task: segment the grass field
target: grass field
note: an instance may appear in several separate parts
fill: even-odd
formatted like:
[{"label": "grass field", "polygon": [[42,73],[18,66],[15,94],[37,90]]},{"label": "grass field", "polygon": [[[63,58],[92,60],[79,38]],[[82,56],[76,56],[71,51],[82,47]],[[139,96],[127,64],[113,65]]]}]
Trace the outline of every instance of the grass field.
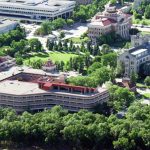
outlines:
[{"label": "grass field", "polygon": [[80,44],[83,42],[88,42],[89,40],[89,38],[88,37],[82,38],[78,37],[75,37],[68,39],[73,41],[73,43]]},{"label": "grass field", "polygon": [[137,24],[146,25],[150,25],[150,19],[146,19],[144,18],[140,20],[141,19],[135,19],[133,16],[132,22],[133,20],[133,24]]},{"label": "grass field", "polygon": [[150,93],[146,93],[142,95],[145,97],[143,98],[150,98]]},{"label": "grass field", "polygon": [[150,35],[150,30],[149,32],[143,31],[140,33],[143,35]]},{"label": "grass field", "polygon": [[49,59],[53,61],[54,62],[59,61],[63,61],[65,63],[70,60],[71,57],[75,57],[78,55],[70,53],[56,52],[50,52],[48,53],[36,53],[29,57],[24,59],[24,64],[27,65],[28,65],[29,60],[32,62],[33,61],[41,59],[43,61],[47,61]]}]

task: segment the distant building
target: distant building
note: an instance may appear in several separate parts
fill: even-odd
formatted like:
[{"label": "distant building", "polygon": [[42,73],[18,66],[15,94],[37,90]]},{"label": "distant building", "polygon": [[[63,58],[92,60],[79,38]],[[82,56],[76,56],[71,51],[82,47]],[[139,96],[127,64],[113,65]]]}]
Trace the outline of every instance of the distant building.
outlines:
[{"label": "distant building", "polygon": [[14,29],[14,27],[15,29],[18,24],[16,21],[13,21],[4,19],[0,19],[0,34],[5,33],[9,31]]},{"label": "distant building", "polygon": [[124,68],[124,76],[127,77],[131,77],[129,76],[133,73],[131,72],[139,73],[140,65],[146,63],[148,61],[150,61],[150,43],[148,42],[146,43],[145,43],[136,47],[130,49],[122,53],[118,58],[118,64],[123,64]]},{"label": "distant building", "polygon": [[97,88],[93,88],[80,86],[76,86],[68,84],[66,84],[64,80],[63,81],[61,77],[59,77],[52,75],[48,75],[44,74],[44,75],[32,73],[20,72],[21,73],[14,74],[8,77],[3,78],[0,82],[0,107],[10,107],[14,108],[17,112],[21,112],[30,110],[31,111],[37,111],[45,109],[49,109],[56,105],[59,105],[66,109],[70,111],[78,111],[81,109],[93,110],[93,107],[98,104],[105,102],[109,100],[109,95],[108,91],[104,88],[99,87]]},{"label": "distant building", "polygon": [[133,7],[134,10],[138,10],[139,6],[141,5],[142,1],[145,1],[150,2],[150,0],[134,0]]},{"label": "distant building", "polygon": [[109,2],[106,6],[105,4],[105,11],[103,12],[101,12],[95,15],[91,22],[88,26],[88,35],[91,40],[93,44],[96,44],[97,38],[101,36],[101,35],[105,35],[111,33],[109,32],[114,32],[119,35],[123,38],[125,39],[129,39],[130,38],[129,34],[129,30],[131,27],[131,15],[123,13],[124,12],[120,9],[116,9],[116,6],[112,5]]},{"label": "distant building", "polygon": [[136,47],[143,44],[148,42],[149,40],[150,42],[150,34],[144,35],[140,34],[142,33],[138,33],[135,35],[131,35],[131,45],[132,47]]},{"label": "distant building", "polygon": [[16,65],[15,59],[14,59],[9,56],[2,56],[4,57],[0,57],[0,71],[6,70],[7,69],[15,65]]},{"label": "distant building", "polygon": [[38,21],[40,22],[44,20],[53,20],[58,18],[58,17],[66,19],[66,18],[70,17],[74,9],[76,3],[75,1],[71,1],[51,0],[0,0],[0,15],[6,16],[9,17],[14,17],[22,20],[33,21]]},{"label": "distant building", "polygon": [[51,72],[51,73],[56,71],[56,65],[54,64],[53,63],[51,60],[49,60],[42,66],[42,70],[49,72]]},{"label": "distant building", "polygon": [[78,6],[79,5],[86,5],[92,3],[93,0],[75,0]]},{"label": "distant building", "polygon": [[136,92],[136,84],[135,83],[131,83],[130,79],[128,78],[125,78],[121,79],[115,79],[116,84],[121,87],[126,88],[133,92]]}]

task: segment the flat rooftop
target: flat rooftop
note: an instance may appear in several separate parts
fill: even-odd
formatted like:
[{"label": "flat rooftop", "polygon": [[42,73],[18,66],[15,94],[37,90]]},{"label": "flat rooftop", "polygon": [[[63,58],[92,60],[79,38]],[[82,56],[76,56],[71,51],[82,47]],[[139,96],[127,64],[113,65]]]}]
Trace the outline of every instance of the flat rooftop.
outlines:
[{"label": "flat rooftop", "polygon": [[58,77],[61,75],[59,74],[54,74],[47,72],[44,71],[39,69],[35,69],[28,67],[15,67],[17,66],[13,67],[5,71],[0,72],[0,81],[12,76],[13,75],[23,72],[27,73],[36,74],[45,75],[45,74],[49,76]]},{"label": "flat rooftop", "polygon": [[[74,96],[85,97],[94,96],[96,93],[87,94],[75,93],[74,92],[72,93],[64,91],[53,90],[49,91],[44,90],[39,88],[38,84],[36,83],[24,82],[15,80],[11,81],[13,80],[7,80],[0,82],[0,93],[14,95],[18,96],[25,95],[39,94],[54,93],[66,95],[69,95],[67,94]],[[106,91],[106,89],[100,88],[98,88],[99,93],[100,92],[102,92]]]},{"label": "flat rooftop", "polygon": [[137,55],[146,51],[148,50],[146,49],[139,49],[131,53],[133,55]]},{"label": "flat rooftop", "polygon": [[[57,75],[49,74],[45,75],[45,74],[46,73],[41,70],[31,69],[31,71],[28,67],[27,70],[24,66],[25,71],[19,71],[18,67],[13,67],[9,70],[4,72],[0,72],[0,93],[2,94],[19,95],[17,96],[27,95],[38,94],[51,93],[76,96],[79,97],[86,97],[93,96],[98,93],[101,93],[106,91],[106,89],[100,87],[96,89],[87,87],[68,85],[64,82],[64,75],[62,74],[55,74]],[[53,87],[49,86],[53,83]],[[45,85],[41,87],[40,85]]]},{"label": "flat rooftop", "polygon": [[1,82],[0,83],[0,93],[3,93],[15,95],[19,95],[34,94],[43,93],[47,93],[47,91],[43,90],[38,87],[38,84],[35,83],[23,82],[15,80],[14,81],[6,80]]},{"label": "flat rooftop", "polygon": [[4,6],[4,5],[8,6],[8,5],[12,7],[26,8],[30,9],[28,8],[32,9],[32,8],[36,9],[40,9],[44,10],[42,9],[52,10],[56,10],[60,8],[62,9],[66,9],[64,8],[68,5],[75,5],[76,2],[74,1],[57,0],[26,0],[19,2],[21,1],[16,1],[16,2],[9,0],[11,1],[1,0],[0,1],[0,5]]},{"label": "flat rooftop", "polygon": [[1,19],[0,17],[0,28],[1,28],[12,25],[13,24],[17,24],[17,22],[15,21],[5,19]]}]

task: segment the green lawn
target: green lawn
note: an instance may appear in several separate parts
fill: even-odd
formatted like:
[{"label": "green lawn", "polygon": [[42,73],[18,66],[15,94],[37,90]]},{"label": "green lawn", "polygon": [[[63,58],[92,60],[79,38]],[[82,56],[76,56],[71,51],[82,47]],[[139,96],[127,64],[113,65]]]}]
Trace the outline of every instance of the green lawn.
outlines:
[{"label": "green lawn", "polygon": [[59,61],[63,61],[65,63],[70,60],[71,57],[76,57],[77,55],[76,54],[59,52],[50,52],[48,53],[35,53],[31,56],[24,59],[24,64],[28,65],[28,63],[29,59],[32,63],[32,61],[41,59],[43,61],[47,61],[49,59],[53,61],[54,62]]},{"label": "green lawn", "polygon": [[134,16],[132,20],[133,24],[135,24],[148,25],[150,25],[150,19],[146,19],[144,18],[140,20],[141,19],[135,19]]},{"label": "green lawn", "polygon": [[147,31],[142,31],[141,34],[144,35],[150,35],[150,31],[148,32],[149,31],[145,32]]},{"label": "green lawn", "polygon": [[143,98],[150,98],[150,93],[146,93],[142,95],[145,97]]},{"label": "green lawn", "polygon": [[80,44],[83,42],[88,42],[89,40],[89,38],[88,37],[82,38],[78,37],[75,37],[68,39],[73,41],[73,43]]},{"label": "green lawn", "polygon": [[142,83],[138,83],[135,85],[139,88],[146,88],[148,87],[144,84]]}]

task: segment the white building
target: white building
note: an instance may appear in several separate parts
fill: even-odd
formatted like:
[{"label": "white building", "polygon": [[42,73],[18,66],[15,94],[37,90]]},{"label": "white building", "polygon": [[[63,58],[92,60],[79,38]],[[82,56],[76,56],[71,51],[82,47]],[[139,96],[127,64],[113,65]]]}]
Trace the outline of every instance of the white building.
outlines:
[{"label": "white building", "polygon": [[0,19],[0,34],[5,33],[9,31],[14,29],[18,24],[16,21],[13,21],[4,19]]},{"label": "white building", "polygon": [[95,15],[91,22],[88,26],[88,35],[91,40],[93,44],[96,44],[97,38],[101,36],[101,35],[105,35],[111,33],[109,32],[114,32],[122,37],[122,38],[127,39],[129,38],[129,30],[131,27],[131,15],[127,14],[124,13],[121,9],[117,10],[115,6],[108,3],[105,7],[105,11],[103,12],[101,12]]},{"label": "white building", "polygon": [[1,15],[9,17],[21,18],[21,19],[33,21],[36,20],[52,20],[57,18],[58,17],[64,18],[64,19],[70,16],[72,13],[74,9],[76,2],[74,1],[68,1],[50,0],[0,0],[0,15]]}]

